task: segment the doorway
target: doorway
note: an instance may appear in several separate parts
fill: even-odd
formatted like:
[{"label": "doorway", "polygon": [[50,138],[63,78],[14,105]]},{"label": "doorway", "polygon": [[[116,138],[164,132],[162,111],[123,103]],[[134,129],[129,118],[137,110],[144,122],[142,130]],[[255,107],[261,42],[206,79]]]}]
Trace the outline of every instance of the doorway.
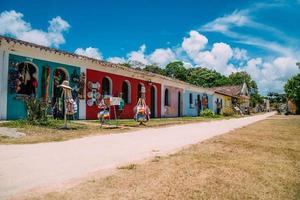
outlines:
[{"label": "doorway", "polygon": [[200,116],[201,108],[201,99],[199,93],[197,96],[197,115]]},{"label": "doorway", "polygon": [[156,90],[155,86],[151,86],[151,101],[150,108],[151,114],[151,118],[155,118],[156,116]]},{"label": "doorway", "polygon": [[181,115],[181,92],[178,92],[178,117],[182,116]]}]

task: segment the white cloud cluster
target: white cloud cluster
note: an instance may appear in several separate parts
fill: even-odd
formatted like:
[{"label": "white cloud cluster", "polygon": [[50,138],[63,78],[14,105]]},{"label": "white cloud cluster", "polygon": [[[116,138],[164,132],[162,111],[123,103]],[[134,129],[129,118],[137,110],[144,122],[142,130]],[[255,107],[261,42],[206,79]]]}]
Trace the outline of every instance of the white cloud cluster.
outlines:
[{"label": "white cloud cluster", "polygon": [[244,69],[248,72],[257,83],[259,88],[261,92],[266,93],[270,91],[273,91],[282,92],[285,82],[292,76],[298,73],[298,68],[295,64],[297,60],[295,58],[291,57],[278,57],[273,60],[269,62],[263,62],[262,58],[256,58],[250,59]]},{"label": "white cloud cluster", "polygon": [[23,20],[23,14],[13,10],[11,11],[3,11],[0,15],[0,34],[5,35],[9,35],[17,38],[22,40],[46,46],[52,46],[57,47],[62,44],[65,43],[65,39],[62,33],[66,31],[71,27],[68,23],[59,16],[56,17],[49,21],[49,26],[47,31],[44,31],[32,28],[30,23]]},{"label": "white cloud cluster", "polygon": [[103,59],[102,54],[99,50],[98,48],[89,47],[85,49],[81,48],[77,48],[75,51],[76,54],[86,56],[92,58],[99,59],[99,60]]},{"label": "white cloud cluster", "polygon": [[187,52],[190,56],[194,56],[193,55],[198,53],[199,51],[205,47],[208,42],[208,40],[205,36],[194,30],[193,30],[189,32],[189,37],[184,37],[183,40],[182,45],[181,45],[183,50]]},{"label": "white cloud cluster", "polygon": [[174,52],[169,48],[165,49],[159,48],[160,49],[156,49],[149,57],[149,61],[152,63],[156,64],[160,66],[164,66],[171,62],[172,61],[176,59],[176,56]]},{"label": "white cloud cluster", "polygon": [[[194,64],[207,67],[213,69],[217,70],[217,71],[227,75],[235,71],[236,70],[232,64],[229,64],[230,59],[232,59],[233,55],[233,49],[228,44],[220,42],[221,43],[214,43],[212,48],[209,51],[206,46],[208,42],[208,40],[205,36],[194,30],[189,32],[189,37],[184,37],[181,46],[182,48]],[[206,48],[208,50],[203,50]]]},{"label": "white cloud cluster", "polygon": [[144,44],[142,45],[141,45],[137,51],[132,51],[128,53],[126,58],[122,57],[110,57],[106,60],[113,63],[123,63],[127,62],[133,65],[133,67],[142,67],[145,65],[154,64],[163,67],[170,62],[176,59],[176,55],[173,51],[173,50],[169,48],[163,49],[165,48],[160,48],[156,49],[150,54],[146,55],[146,45]]},{"label": "white cloud cluster", "polygon": [[130,52],[127,56],[128,58],[128,62],[138,62],[144,65],[147,65],[149,63],[145,55],[146,45],[144,44],[138,49],[140,50]]}]

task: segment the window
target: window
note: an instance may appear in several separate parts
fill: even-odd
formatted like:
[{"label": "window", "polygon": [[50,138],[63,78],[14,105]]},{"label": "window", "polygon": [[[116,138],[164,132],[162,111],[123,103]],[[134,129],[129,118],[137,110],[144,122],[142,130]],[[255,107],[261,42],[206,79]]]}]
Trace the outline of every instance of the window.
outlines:
[{"label": "window", "polygon": [[112,90],[111,81],[109,78],[105,77],[104,77],[102,81],[102,94],[103,96],[107,95],[111,95]]},{"label": "window", "polygon": [[122,85],[122,98],[123,98],[125,103],[127,104],[130,103],[131,92],[130,91],[130,86],[129,81],[124,81]]},{"label": "window", "polygon": [[170,104],[169,105],[170,101],[169,97],[170,99],[169,95],[169,91],[166,87],[164,97],[164,104],[165,106],[169,106]]},{"label": "window", "polygon": [[189,97],[190,108],[191,108],[195,107],[193,105],[193,94],[191,93],[190,92]]},{"label": "window", "polygon": [[19,76],[18,75],[18,79],[17,83],[18,83],[16,91],[17,91],[17,94],[27,95],[31,96],[35,96],[37,92],[38,83],[37,74],[37,69],[33,64],[25,62],[18,64],[17,72]]}]

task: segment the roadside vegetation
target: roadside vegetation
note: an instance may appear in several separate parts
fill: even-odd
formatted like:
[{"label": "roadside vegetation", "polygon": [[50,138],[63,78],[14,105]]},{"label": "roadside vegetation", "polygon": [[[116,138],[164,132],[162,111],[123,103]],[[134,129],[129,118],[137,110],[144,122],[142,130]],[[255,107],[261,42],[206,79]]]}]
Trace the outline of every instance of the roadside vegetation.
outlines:
[{"label": "roadside vegetation", "polygon": [[[26,136],[18,138],[12,138],[0,136],[0,143],[5,144],[20,144],[31,143],[52,142],[63,141],[71,139],[94,135],[108,134],[117,133],[122,133],[137,129],[148,128],[160,127],[173,125],[177,125],[189,123],[207,122],[212,120],[231,119],[232,117],[226,117],[219,115],[211,115],[213,116],[197,117],[191,117],[169,118],[158,118],[152,119],[144,126],[140,126],[137,122],[132,119],[111,120],[105,125],[102,128],[98,120],[80,120],[68,121],[68,130],[61,129],[64,124],[64,120],[57,120],[50,118],[46,120],[42,121],[28,120],[19,120],[4,122],[0,122],[0,127],[16,128],[18,131],[26,134]],[[236,117],[241,117],[239,116],[233,116]]]},{"label": "roadside vegetation", "polygon": [[282,116],[278,115],[267,119],[222,135],[191,146],[177,153],[166,156],[157,156],[143,164],[132,163],[118,168],[116,172],[110,176],[96,175],[74,186],[45,194],[32,194],[26,199],[64,200],[99,199],[270,199],[274,200],[291,199],[300,199],[300,116]]}]

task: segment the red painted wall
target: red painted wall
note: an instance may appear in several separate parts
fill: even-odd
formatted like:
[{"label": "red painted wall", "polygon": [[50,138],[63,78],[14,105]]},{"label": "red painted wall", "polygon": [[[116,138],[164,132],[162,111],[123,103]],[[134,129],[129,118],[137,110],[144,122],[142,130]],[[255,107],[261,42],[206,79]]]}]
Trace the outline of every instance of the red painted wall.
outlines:
[{"label": "red painted wall", "polygon": [[[98,82],[101,84],[100,93],[102,92],[102,80],[105,76],[112,80],[112,95],[117,97],[122,90],[122,83],[126,80],[130,82],[131,90],[131,102],[125,105],[124,109],[119,118],[133,118],[134,116],[133,108],[137,105],[138,88],[138,84],[141,83],[145,85],[146,91],[146,103],[150,109],[151,103],[151,85],[146,81],[141,80],[113,74],[108,73],[94,70],[87,69],[87,84],[89,81],[94,82]],[[156,101],[157,99],[156,105],[156,109],[157,117],[161,117],[161,85],[157,83],[152,83],[152,85],[155,85],[157,90],[156,89],[157,94]],[[90,107],[86,103],[86,119],[97,119],[98,107],[95,105]],[[111,110],[111,117],[113,120],[114,117],[113,107]],[[87,87],[86,89],[88,92],[89,90]]]}]

